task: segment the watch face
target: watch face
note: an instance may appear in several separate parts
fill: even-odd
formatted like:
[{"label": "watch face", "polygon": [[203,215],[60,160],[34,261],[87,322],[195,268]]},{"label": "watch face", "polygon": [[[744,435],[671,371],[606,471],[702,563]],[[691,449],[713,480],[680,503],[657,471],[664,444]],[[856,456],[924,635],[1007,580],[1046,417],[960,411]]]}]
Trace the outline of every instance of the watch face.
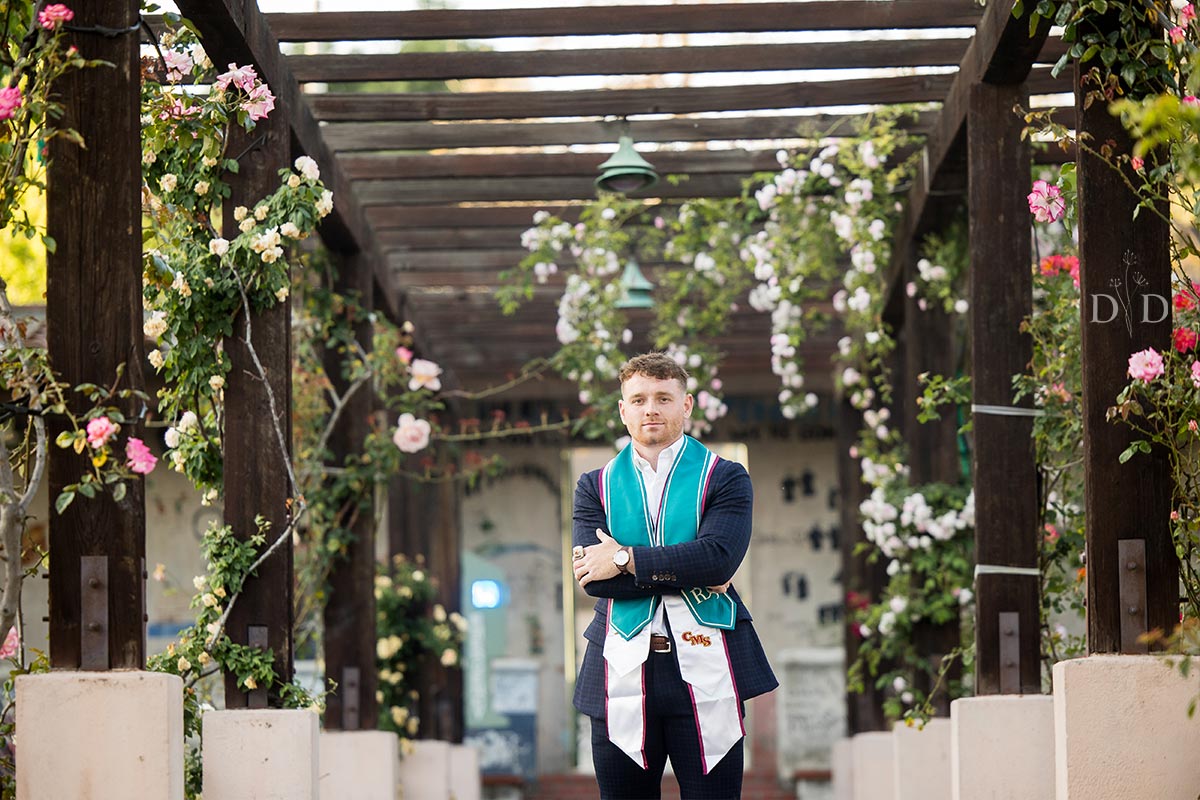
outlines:
[{"label": "watch face", "polygon": [[627,564],[631,555],[628,550],[623,549],[616,552],[613,557],[613,562],[618,566],[623,566]]}]

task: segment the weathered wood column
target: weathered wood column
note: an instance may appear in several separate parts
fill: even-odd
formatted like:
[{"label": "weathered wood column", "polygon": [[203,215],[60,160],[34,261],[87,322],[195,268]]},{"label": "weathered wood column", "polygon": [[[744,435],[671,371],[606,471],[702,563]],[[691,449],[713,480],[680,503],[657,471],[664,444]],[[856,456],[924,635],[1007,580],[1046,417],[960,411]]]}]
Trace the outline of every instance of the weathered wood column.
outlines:
[{"label": "weathered wood column", "polygon": [[[1170,632],[1179,621],[1178,566],[1169,527],[1171,480],[1166,453],[1157,450],[1120,464],[1118,458],[1133,438],[1130,428],[1105,421],[1106,412],[1127,380],[1128,355],[1152,346],[1161,353],[1171,347],[1171,274],[1167,223],[1144,208],[1135,220],[1136,199],[1118,172],[1098,157],[1081,149],[1078,165],[1078,199],[1081,296],[1084,461],[1085,479],[1088,652],[1093,653],[1137,653],[1147,649],[1136,641],[1139,634],[1157,627]],[[1085,108],[1085,91],[1076,88],[1079,138],[1095,148],[1111,142],[1114,157],[1129,153],[1131,142],[1121,125],[1101,100]],[[1127,309],[1106,323],[1117,292],[1121,293]]]},{"label": "weathered wood column", "polygon": [[[76,129],[86,141],[86,149],[58,138],[51,140],[47,203],[48,234],[57,241],[57,251],[47,255],[47,341],[51,362],[64,382],[112,385],[119,365],[126,365],[120,388],[142,387],[141,198],[138,4],[127,0],[98,0],[74,6],[76,27],[100,26],[129,32],[110,37],[81,32],[67,36],[85,58],[106,61],[116,66],[72,71],[54,87],[65,111],[56,127]],[[90,499],[78,497],[62,515],[50,512],[50,656],[54,668],[101,670],[113,668],[136,669],[144,667],[144,566],[145,544],[144,480],[135,478],[120,504],[105,495]],[[64,485],[77,482],[87,467],[84,457],[50,444],[48,487],[52,503]],[[122,459],[127,437],[141,435],[138,425],[126,424],[114,446],[114,457]],[[51,443],[65,425],[51,418],[48,432]],[[132,418],[140,410],[141,402],[125,403],[124,412]]]},{"label": "weathered wood column", "polygon": [[[290,490],[287,462],[291,459],[291,309],[289,301],[251,317],[251,343],[267,376],[264,383],[245,341],[246,319],[240,312],[233,323],[234,335],[224,342],[232,366],[225,392],[224,520],[239,537],[247,538],[256,532],[255,517],[261,515],[271,523],[266,546],[270,546],[288,525]],[[279,547],[247,582],[228,620],[226,631],[234,642],[273,649],[276,677],[285,683],[293,677],[293,559],[290,539]],[[240,204],[252,209],[261,198],[279,188],[278,170],[288,165],[289,135],[285,109],[277,108],[248,134],[233,126],[231,153],[239,153],[249,147],[232,182],[232,194],[224,210],[224,231],[237,231],[232,211]],[[260,708],[276,704],[278,697],[268,698],[265,687],[246,693],[237,688],[237,675],[225,675],[226,703],[227,708]]]},{"label": "weathered wood column", "polygon": [[[861,413],[843,398],[839,403],[836,419],[841,537],[840,541],[842,586],[846,604],[844,639],[847,667],[856,660],[860,638],[853,617],[857,602],[861,600],[877,601],[886,582],[885,565],[882,560],[870,565],[865,554],[854,555],[856,547],[866,540],[860,520],[859,507],[868,494],[868,488],[862,481],[859,460],[850,456],[850,448],[856,443],[862,423]],[[864,679],[864,692],[847,694],[847,734],[852,735],[862,732],[887,730],[883,713],[881,692],[874,687],[874,681],[868,674]]]},{"label": "weathered wood column", "polygon": [[[375,729],[378,717],[376,654],[376,608],[374,592],[375,564],[375,525],[372,496],[355,506],[342,521],[354,535],[346,556],[335,563],[330,576],[330,592],[324,611],[324,651],[326,676],[339,684],[336,693],[328,695],[325,719],[326,728],[344,730]],[[334,465],[339,466],[359,451],[368,432],[373,400],[371,384],[363,385],[347,400],[330,441]],[[357,295],[357,300],[369,313],[373,302],[372,275],[365,258],[360,255],[346,255],[337,259],[340,268],[333,286],[334,291],[345,296]],[[325,371],[340,396],[344,396],[350,384],[340,375],[344,354],[327,352],[324,361]],[[368,353],[372,346],[372,325],[364,319],[355,329],[356,340]]]},{"label": "weathered wood column", "polygon": [[1012,376],[1026,372],[1032,357],[1032,337],[1020,332],[1020,325],[1032,312],[1031,236],[1025,176],[1031,173],[1031,150],[1021,134],[1023,122],[1013,108],[1028,105],[1028,94],[1022,86],[979,83],[971,88],[967,120],[968,133],[970,236],[970,309],[973,400],[977,408],[973,416],[974,445],[973,466],[976,513],[976,693],[982,695],[1004,693],[1038,694],[1041,690],[1036,463],[1032,435],[1032,398],[1023,398],[1020,405],[1030,413],[1000,413],[1013,406]]},{"label": "weathered wood column", "polygon": [[[389,488],[389,554],[403,554],[410,559],[420,555],[424,557],[426,568],[438,581],[437,601],[449,612],[460,610],[460,486],[454,481],[432,483],[398,477]],[[420,737],[461,741],[463,732],[463,695],[462,672],[458,667],[448,669],[435,661],[424,666],[420,676],[418,712],[421,718]]]}]

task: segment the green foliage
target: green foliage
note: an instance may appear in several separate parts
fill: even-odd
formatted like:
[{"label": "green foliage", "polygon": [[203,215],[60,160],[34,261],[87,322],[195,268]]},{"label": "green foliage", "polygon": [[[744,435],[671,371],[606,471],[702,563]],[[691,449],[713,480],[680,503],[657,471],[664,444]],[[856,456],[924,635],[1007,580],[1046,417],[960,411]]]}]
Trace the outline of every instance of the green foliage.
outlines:
[{"label": "green foliage", "polygon": [[446,668],[458,668],[467,623],[460,613],[448,613],[436,602],[437,581],[426,572],[422,555],[411,561],[401,555],[394,558],[389,566],[380,565],[375,582],[377,614],[377,666],[379,670],[379,729],[398,733],[404,754],[411,752],[411,740],[418,734],[420,721],[417,714],[418,680],[421,671],[436,663]]}]

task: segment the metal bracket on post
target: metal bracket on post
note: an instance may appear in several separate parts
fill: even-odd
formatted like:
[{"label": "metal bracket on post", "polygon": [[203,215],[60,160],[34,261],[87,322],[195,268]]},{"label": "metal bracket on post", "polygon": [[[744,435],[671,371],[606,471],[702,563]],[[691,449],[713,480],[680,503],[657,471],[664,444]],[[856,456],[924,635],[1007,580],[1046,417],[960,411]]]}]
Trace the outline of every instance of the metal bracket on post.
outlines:
[{"label": "metal bracket on post", "polygon": [[1125,654],[1143,654],[1149,652],[1148,643],[1138,640],[1148,629],[1146,566],[1146,548],[1144,539],[1123,539],[1118,541],[1120,616],[1120,636],[1121,652]]},{"label": "metal bracket on post", "polygon": [[1020,667],[1020,615],[1016,612],[1000,612],[999,617],[999,630],[1000,634],[999,651],[1000,671],[999,669],[1000,694],[1019,694],[1021,690]]},{"label": "metal bracket on post", "polygon": [[[268,627],[260,625],[250,625],[247,630],[248,646],[266,651],[269,647]],[[247,709],[264,709],[268,707],[268,692],[267,687],[259,687],[248,692],[248,698]]]},{"label": "metal bracket on post", "polygon": [[108,601],[109,589],[108,560],[106,556],[82,556],[80,560],[80,578],[81,582],[80,601],[80,670],[106,671],[110,668],[109,647],[109,606]]},{"label": "metal bracket on post", "polygon": [[360,667],[343,667],[342,675],[343,679],[340,689],[342,698],[342,713],[341,728],[345,731],[359,730],[361,726],[360,715],[360,692],[361,678]]}]

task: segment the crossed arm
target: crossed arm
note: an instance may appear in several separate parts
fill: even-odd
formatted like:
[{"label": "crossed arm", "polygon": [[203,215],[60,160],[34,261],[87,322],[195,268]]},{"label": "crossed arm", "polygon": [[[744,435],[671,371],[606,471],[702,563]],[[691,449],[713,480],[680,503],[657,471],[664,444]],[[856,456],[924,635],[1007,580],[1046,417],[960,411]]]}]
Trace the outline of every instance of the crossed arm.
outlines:
[{"label": "crossed arm", "polygon": [[724,590],[744,557],[750,540],[753,497],[749,476],[740,465],[733,464],[726,469],[737,470],[722,483],[706,506],[695,541],[660,547],[632,547],[636,575],[620,574],[611,563],[611,545],[605,543],[597,533],[606,529],[607,524],[594,481],[586,476],[581,477],[576,489],[574,509],[573,545],[585,547],[585,565],[596,572],[579,582],[590,596],[618,599],[630,599],[674,592],[693,587],[705,587]]}]

